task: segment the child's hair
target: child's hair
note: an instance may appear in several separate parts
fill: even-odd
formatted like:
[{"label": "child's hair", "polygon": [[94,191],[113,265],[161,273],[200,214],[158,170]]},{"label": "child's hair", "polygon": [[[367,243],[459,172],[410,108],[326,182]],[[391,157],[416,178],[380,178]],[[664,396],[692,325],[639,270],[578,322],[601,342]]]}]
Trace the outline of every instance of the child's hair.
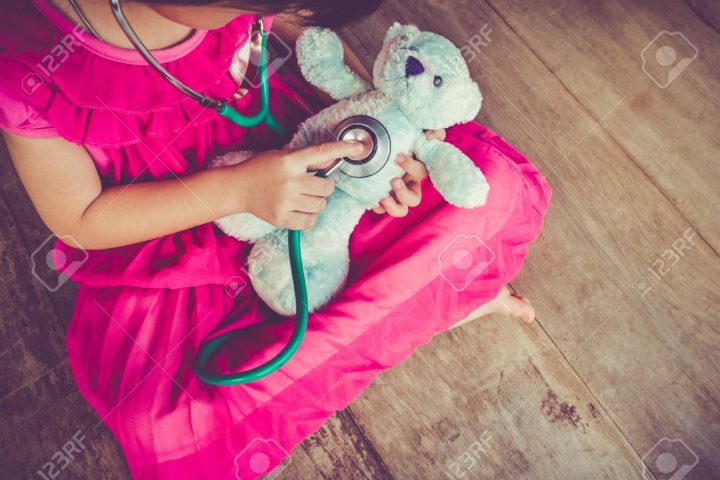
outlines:
[{"label": "child's hair", "polygon": [[380,5],[383,0],[217,0],[213,1],[203,0],[138,0],[142,3],[156,4],[202,6],[226,6],[265,14],[282,13],[296,14],[300,23],[307,26],[338,27],[372,14]]}]

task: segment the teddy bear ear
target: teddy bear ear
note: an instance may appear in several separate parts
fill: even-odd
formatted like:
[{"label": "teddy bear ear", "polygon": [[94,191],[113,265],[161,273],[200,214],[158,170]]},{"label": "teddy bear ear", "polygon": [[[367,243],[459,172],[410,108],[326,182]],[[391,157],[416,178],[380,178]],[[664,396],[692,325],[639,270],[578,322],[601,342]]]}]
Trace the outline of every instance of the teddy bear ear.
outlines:
[{"label": "teddy bear ear", "polygon": [[415,33],[420,31],[415,25],[403,25],[396,21],[388,30],[384,39],[384,43],[387,43],[399,37],[404,34],[411,33]]}]

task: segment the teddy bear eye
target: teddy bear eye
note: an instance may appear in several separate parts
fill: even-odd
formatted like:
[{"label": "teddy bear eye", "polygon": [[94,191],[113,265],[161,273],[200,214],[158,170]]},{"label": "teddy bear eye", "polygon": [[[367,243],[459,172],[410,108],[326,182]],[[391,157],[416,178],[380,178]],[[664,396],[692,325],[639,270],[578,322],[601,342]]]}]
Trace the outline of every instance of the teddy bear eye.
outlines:
[{"label": "teddy bear eye", "polygon": [[443,82],[443,81],[442,77],[438,76],[434,76],[433,80],[433,84],[435,87],[439,87],[442,86]]}]

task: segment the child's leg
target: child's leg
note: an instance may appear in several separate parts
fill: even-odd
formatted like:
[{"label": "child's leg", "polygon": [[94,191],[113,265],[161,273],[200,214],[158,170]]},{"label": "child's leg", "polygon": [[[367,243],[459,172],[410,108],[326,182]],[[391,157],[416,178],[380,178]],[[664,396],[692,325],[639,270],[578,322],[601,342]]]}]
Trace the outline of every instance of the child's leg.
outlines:
[{"label": "child's leg", "polygon": [[535,318],[535,312],[534,308],[531,304],[524,296],[511,292],[505,285],[495,298],[489,302],[483,305],[464,319],[452,325],[451,329],[458,327],[470,322],[492,314],[497,314],[510,316],[518,318],[527,323],[531,323]]}]

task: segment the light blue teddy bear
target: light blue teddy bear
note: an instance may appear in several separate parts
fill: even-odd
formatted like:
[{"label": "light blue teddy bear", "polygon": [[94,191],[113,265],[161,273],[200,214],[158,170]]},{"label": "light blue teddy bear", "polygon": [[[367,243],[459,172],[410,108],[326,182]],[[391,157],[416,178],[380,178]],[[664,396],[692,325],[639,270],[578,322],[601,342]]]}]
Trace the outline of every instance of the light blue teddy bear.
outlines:
[{"label": "light blue teddy bear", "polygon": [[[287,147],[293,149],[336,140],[333,136],[333,128],[347,118],[358,115],[373,117],[385,126],[391,140],[390,160],[400,153],[412,153],[426,164],[433,185],[449,204],[464,208],[474,208],[484,204],[490,188],[483,174],[470,159],[455,147],[442,141],[426,139],[423,130],[444,128],[473,120],[480,110],[482,99],[478,86],[473,82],[461,53],[448,39],[433,33],[420,31],[414,26],[395,23],[387,32],[382,49],[373,67],[374,89],[344,65],[342,44],[334,32],[324,29],[310,28],[297,40],[297,54],[302,73],[307,80],[340,101],[303,122]],[[391,160],[372,176],[357,178],[338,171],[333,176],[336,188],[313,228],[302,232],[301,238],[303,262],[307,281],[309,308],[311,312],[324,306],[343,286],[349,270],[349,238],[362,215],[388,194],[390,179],[403,176],[403,169]],[[224,232],[239,239],[256,243],[248,258],[249,275],[255,291],[273,310],[284,315],[295,314],[295,298],[288,254],[287,230],[277,228],[246,212],[222,218],[216,222]],[[253,152],[233,152],[217,159],[212,166],[232,165],[250,157]]]}]

